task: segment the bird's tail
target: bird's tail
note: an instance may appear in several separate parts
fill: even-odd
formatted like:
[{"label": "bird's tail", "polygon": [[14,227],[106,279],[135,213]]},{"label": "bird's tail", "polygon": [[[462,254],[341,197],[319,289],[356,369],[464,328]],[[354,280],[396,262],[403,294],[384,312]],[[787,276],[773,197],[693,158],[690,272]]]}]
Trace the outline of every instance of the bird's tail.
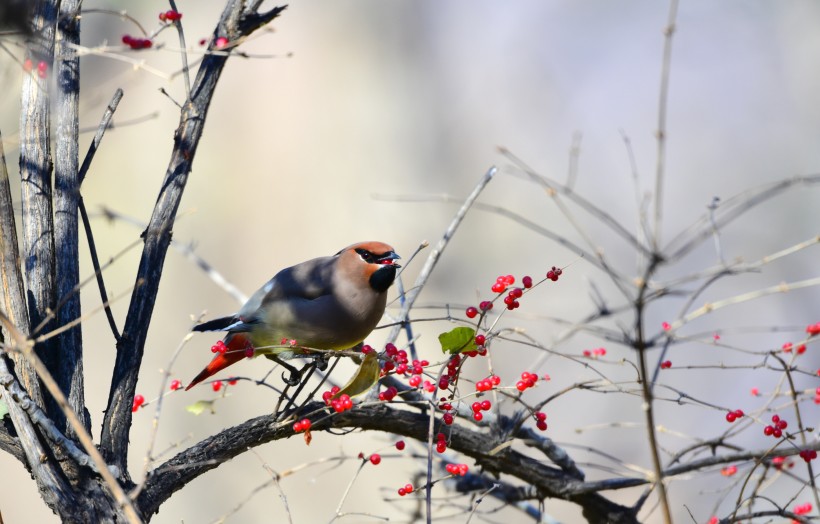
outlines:
[{"label": "bird's tail", "polygon": [[225,344],[227,349],[224,353],[220,352],[211,361],[191,382],[186,388],[186,392],[194,386],[218,372],[247,357],[247,350],[252,346],[248,338],[244,334],[234,333],[225,338]]},{"label": "bird's tail", "polygon": [[197,332],[214,331],[223,331],[240,321],[240,319],[236,316],[227,316],[199,324],[193,327],[192,330]]}]

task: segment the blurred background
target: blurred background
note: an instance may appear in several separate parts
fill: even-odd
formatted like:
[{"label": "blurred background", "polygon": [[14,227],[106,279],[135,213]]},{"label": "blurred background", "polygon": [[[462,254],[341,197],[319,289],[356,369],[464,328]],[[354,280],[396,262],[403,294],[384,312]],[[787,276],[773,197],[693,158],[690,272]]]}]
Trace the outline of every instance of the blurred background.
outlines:
[{"label": "blurred background", "polygon": [[[359,0],[333,3],[299,2],[240,48],[249,56],[231,58],[217,88],[173,235],[248,295],[281,268],[371,238],[391,243],[406,259],[422,241],[437,242],[459,205],[432,200],[399,203],[395,197],[466,196],[490,165],[501,171],[481,197],[580,243],[580,238],[542,189],[522,178],[496,148],[506,147],[544,176],[566,181],[574,135],[580,137],[576,190],[634,232],[638,215],[636,197],[653,191],[663,38],[669,3],[650,0],[385,2]],[[818,171],[820,127],[820,4],[809,0],[788,2],[690,0],[681,2],[673,44],[662,238],[667,241],[705,213],[714,196],[725,199],[753,186]],[[167,3],[100,1],[83,3],[82,45],[117,47],[82,61],[82,127],[94,130],[116,87],[126,92],[83,187],[102,261],[137,240],[143,226],[102,216],[105,208],[144,224],[148,220],[169,159],[179,111],[163,90],[180,103],[184,98],[177,38],[171,30],[159,34],[151,51],[129,51],[119,45],[123,34],[142,36],[134,23],[98,9],[124,10],[151,32]],[[315,465],[281,480],[294,522],[328,522],[358,466],[356,454],[383,453],[382,465],[364,469],[344,503],[345,522],[406,521],[420,499],[397,499],[394,492],[423,470],[424,464],[393,452],[394,435],[358,433],[340,437],[318,432],[308,448],[300,438],[265,445],[194,481],[162,507],[153,523],[210,522],[229,512],[231,522],[283,522],[287,515],[275,489],[250,494],[270,477],[263,465],[280,472],[327,457],[345,456],[347,461]],[[503,322],[550,346],[564,328],[550,319],[576,320],[594,311],[589,295],[593,284],[615,305],[623,303],[606,277],[576,254],[505,218],[477,210],[468,215],[421,296],[420,306],[452,305],[456,314],[490,296],[490,286],[499,274],[542,276],[550,266],[571,264],[560,281],[535,291]],[[197,316],[230,314],[240,305],[173,248],[167,258],[138,388],[148,401],[156,398],[171,357]],[[639,398],[578,392],[548,405],[549,435],[585,461],[602,463],[590,450],[606,451],[639,468],[649,468]],[[816,288],[748,303],[702,319],[683,334],[723,331],[732,344],[760,352],[800,338],[804,325],[820,320]],[[753,261],[819,234],[818,191],[799,189],[759,207],[721,233],[725,259]],[[271,411],[277,398],[268,390],[240,382],[216,403],[216,414],[191,415],[184,406],[217,396],[206,386],[166,397],[155,453],[166,458],[220,429]],[[764,370],[670,369],[667,383],[720,406],[751,410],[765,402],[749,396],[751,386],[770,392],[779,376]],[[531,393],[535,400],[591,376],[578,362],[540,358],[538,351],[511,344],[493,348],[495,371],[511,383],[525,369],[554,378]],[[97,439],[116,348],[103,315],[97,313],[85,323],[86,394]],[[6,523],[55,522],[21,463],[0,455],[0,510]],[[735,504],[721,495],[730,484],[717,471],[671,482],[671,501],[678,521],[691,512],[699,523]],[[818,275],[816,247],[715,287],[702,297],[703,302]],[[727,429],[720,411],[660,403],[663,447],[674,450]],[[21,65],[3,54],[0,124],[12,179],[17,168]],[[202,53],[197,41],[209,38],[223,3],[179,0],[191,61]],[[579,222],[620,272],[635,277],[637,253],[594,219],[578,212]],[[605,344],[608,352],[601,369],[614,378],[633,380],[630,350],[579,336],[554,348],[574,356]],[[140,248],[119,256],[105,274],[110,296],[126,296],[113,305],[119,324],[123,324]],[[210,359],[215,336],[198,335],[183,349],[170,374],[185,383]],[[695,342],[669,353],[675,365],[750,363],[733,353]],[[134,415],[130,459],[135,481],[141,477],[154,410],[153,404]],[[686,275],[719,262],[711,241],[660,276]],[[453,326],[441,321],[416,325],[420,358],[440,359],[437,334]],[[680,315],[681,300],[669,298],[652,309],[650,332]],[[548,499],[545,510],[563,523],[581,521],[577,507]],[[272,367],[259,359],[232,367],[233,373],[258,379]],[[737,444],[756,449],[768,444],[757,429],[738,438]],[[527,522],[523,513],[510,510],[487,516],[488,521]],[[92,284],[83,291],[84,312],[99,306],[99,293]],[[637,191],[622,133],[631,139],[639,180]],[[640,489],[606,494],[624,505],[635,501]],[[407,266],[402,280],[409,287],[423,263],[422,257]],[[819,348],[811,346],[802,363],[820,368]],[[343,384],[353,371],[347,363],[332,377]],[[641,517],[651,523],[659,519],[650,502]],[[790,497],[800,485],[791,484],[771,496]],[[10,38],[3,43],[21,58],[21,43]],[[442,309],[418,310],[416,317],[442,316]],[[478,379],[488,373],[477,361],[469,372]],[[818,409],[804,413],[808,426],[817,423]],[[590,469],[590,478],[609,478],[612,473]],[[381,344],[388,330],[380,330],[368,342]],[[82,276],[93,272],[84,251]],[[786,333],[773,333],[765,326],[784,326]],[[83,134],[83,153],[94,134]],[[806,378],[801,387],[819,386]]]}]

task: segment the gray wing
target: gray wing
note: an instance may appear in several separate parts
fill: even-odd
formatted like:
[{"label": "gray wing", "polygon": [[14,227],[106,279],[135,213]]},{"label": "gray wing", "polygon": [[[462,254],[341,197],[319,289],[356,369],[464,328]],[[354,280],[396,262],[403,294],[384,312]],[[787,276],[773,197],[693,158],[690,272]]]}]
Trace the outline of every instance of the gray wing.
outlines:
[{"label": "gray wing", "polygon": [[[264,311],[272,309],[278,309],[292,301],[311,301],[332,294],[332,283],[333,268],[339,257],[334,256],[313,259],[282,270],[278,273],[261,288],[255,292],[239,311],[237,316],[242,323],[246,325],[252,324],[260,321]],[[234,330],[239,331],[238,326],[232,326]],[[246,326],[242,331],[248,331]]]}]

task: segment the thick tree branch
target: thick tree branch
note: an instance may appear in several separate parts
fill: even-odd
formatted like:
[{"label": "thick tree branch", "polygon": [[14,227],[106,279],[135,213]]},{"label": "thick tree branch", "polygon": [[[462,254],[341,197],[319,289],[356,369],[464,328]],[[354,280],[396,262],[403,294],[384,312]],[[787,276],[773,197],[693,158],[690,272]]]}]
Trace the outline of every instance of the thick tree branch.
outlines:
[{"label": "thick tree branch", "polygon": [[[32,332],[41,331],[48,326],[40,326],[55,303],[54,236],[52,208],[50,108],[48,76],[53,62],[54,36],[59,2],[55,0],[44,0],[37,3],[33,11],[33,28],[35,36],[30,40],[28,56],[36,64],[44,63],[45,79],[33,71],[23,77],[22,88],[20,135],[20,170],[22,198],[23,264],[29,321]],[[39,345],[36,349],[50,370],[55,370],[59,359],[54,340]],[[49,415],[62,427],[65,423],[65,418],[52,398],[47,405]]]},{"label": "thick tree branch", "polygon": [[[64,326],[81,317],[79,282],[78,210],[80,181],[78,173],[79,163],[79,116],[80,68],[79,58],[74,47],[80,43],[80,0],[61,0],[60,5],[60,15],[57,25],[57,54],[55,63],[56,83],[56,115],[57,131],[55,139],[56,152],[54,205],[55,211],[55,251],[56,297],[59,307],[56,313],[57,327]],[[59,348],[59,362],[53,372],[60,388],[67,393],[70,406],[80,418],[86,431],[90,431],[90,417],[85,407],[82,353],[82,328],[78,325],[59,335],[56,343]],[[71,438],[74,432],[66,425],[63,430]]]},{"label": "thick tree branch", "polygon": [[[9,179],[2,141],[2,135],[0,135],[0,280],[3,286],[2,310],[26,337],[30,334],[29,320],[27,315],[22,273],[20,267],[17,230]],[[40,407],[44,406],[42,395],[36,375],[28,362],[20,354],[12,356],[16,373],[30,397]],[[11,335],[4,327],[3,332],[4,340],[8,340]]]},{"label": "thick tree branch", "polygon": [[[535,488],[541,498],[559,498],[569,500],[582,506],[589,522],[637,522],[632,510],[614,503],[597,493],[583,489],[585,483],[572,476],[509,448],[497,453],[491,453],[497,444],[485,432],[475,431],[463,426],[454,425],[449,427],[451,449],[471,457],[488,472],[513,476]],[[182,452],[152,471],[137,502],[137,507],[145,519],[156,512],[165,500],[195,478],[253,447],[275,440],[286,438],[294,434],[290,424],[277,424],[272,416],[262,416],[225,430]],[[355,428],[388,432],[426,442],[428,415],[393,408],[383,404],[361,405],[352,410],[313,422],[313,432],[334,428]],[[323,404],[313,403],[304,407],[303,412],[312,412],[321,408]]]},{"label": "thick tree branch", "polygon": [[[128,438],[132,417],[131,407],[157,292],[177,210],[185,188],[216,85],[229,55],[224,53],[206,55],[201,64],[188,101],[182,108],[179,125],[174,135],[175,147],[149,225],[143,235],[145,246],[140,262],[122,337],[117,345],[117,353],[107,408],[103,424],[100,447],[107,460],[125,471],[127,462]],[[277,17],[284,7],[274,9],[262,15],[244,12],[245,2],[233,0],[226,5],[216,31],[217,36],[226,37],[229,42],[235,42]]]}]

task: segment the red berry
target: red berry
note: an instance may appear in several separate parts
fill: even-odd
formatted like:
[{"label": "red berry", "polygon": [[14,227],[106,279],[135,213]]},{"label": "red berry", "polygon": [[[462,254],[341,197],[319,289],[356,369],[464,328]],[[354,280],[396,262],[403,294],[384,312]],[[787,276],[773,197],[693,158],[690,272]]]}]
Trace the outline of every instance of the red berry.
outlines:
[{"label": "red berry", "polygon": [[24,62],[23,67],[26,72],[30,72],[32,70],[33,66],[32,60],[30,59],[26,59]]},{"label": "red berry", "polygon": [[174,379],[171,383],[170,386],[170,390],[173,391],[183,388],[181,383],[178,379]]},{"label": "red berry", "polygon": [[539,420],[536,424],[537,428],[541,431],[546,431],[548,427],[546,422],[545,421]]},{"label": "red berry", "polygon": [[663,369],[667,369],[671,368],[672,364],[672,362],[668,360],[666,360],[660,364],[660,368]]},{"label": "red berry", "polygon": [[396,442],[395,446],[397,450],[401,451],[405,449],[405,442],[402,440],[400,440]]},{"label": "red berry", "polygon": [[452,424],[454,420],[454,416],[450,413],[445,413],[442,418],[444,423],[447,425],[451,425]]},{"label": "red berry", "polygon": [[407,494],[411,493],[414,491],[414,487],[410,484],[406,484],[403,489],[404,489]]},{"label": "red berry", "polygon": [[473,412],[477,412],[481,411],[481,402],[480,402],[477,401],[472,403],[471,408]]},{"label": "red berry", "polygon": [[524,276],[522,279],[522,283],[524,287],[528,289],[532,287],[532,278],[529,276]]},{"label": "red berry", "polygon": [[506,288],[506,287],[503,283],[497,282],[496,283],[492,285],[491,290],[495,293],[502,293]]},{"label": "red berry", "polygon": [[732,423],[736,420],[737,417],[735,413],[733,412],[728,412],[725,417],[727,421],[727,422]]},{"label": "red berry", "polygon": [[374,465],[378,465],[381,461],[381,458],[379,454],[373,454],[369,457],[369,461]]},{"label": "red berry", "polygon": [[471,306],[466,309],[465,313],[467,317],[472,319],[473,318],[477,316],[478,312],[477,308]]},{"label": "red berry", "polygon": [[159,20],[164,22],[167,20],[167,16],[165,12],[161,12],[159,15]]},{"label": "red berry", "polygon": [[478,346],[482,346],[486,343],[486,339],[485,335],[481,334],[475,336],[475,344]]},{"label": "red berry", "polygon": [[222,387],[222,381],[216,381],[212,383],[212,387],[213,391],[218,392]]},{"label": "red berry", "polygon": [[523,296],[523,292],[521,288],[513,288],[509,293],[509,295],[516,299],[521,297]]},{"label": "red berry", "polygon": [[768,425],[764,427],[763,431],[764,435],[769,436],[771,436],[772,435],[774,431],[774,427],[770,425]]},{"label": "red berry", "polygon": [[223,37],[222,36],[217,38],[215,42],[215,46],[217,49],[221,49],[227,46],[228,44],[228,39],[225,37]]},{"label": "red berry", "polygon": [[491,401],[489,400],[485,400],[480,403],[480,407],[482,411],[486,411],[490,409],[491,409]]},{"label": "red berry", "polygon": [[446,442],[442,440],[441,440],[436,443],[436,451],[441,454],[445,452],[446,450]]},{"label": "red berry", "polygon": [[542,412],[536,412],[535,414],[535,418],[539,421],[541,421],[546,420],[547,416],[546,413]]},{"label": "red berry", "polygon": [[477,411],[473,413],[473,417],[475,421],[480,422],[483,418],[483,414],[479,411]]},{"label": "red berry", "polygon": [[775,438],[781,438],[782,436],[782,432],[781,428],[776,428],[778,427],[774,428],[772,433]]},{"label": "red berry", "polygon": [[494,304],[490,301],[483,301],[479,304],[479,308],[483,311],[487,311],[492,309]]},{"label": "red berry", "polygon": [[144,396],[140,394],[136,394],[133,400],[132,411],[132,412],[136,412],[144,403],[145,401]]}]

